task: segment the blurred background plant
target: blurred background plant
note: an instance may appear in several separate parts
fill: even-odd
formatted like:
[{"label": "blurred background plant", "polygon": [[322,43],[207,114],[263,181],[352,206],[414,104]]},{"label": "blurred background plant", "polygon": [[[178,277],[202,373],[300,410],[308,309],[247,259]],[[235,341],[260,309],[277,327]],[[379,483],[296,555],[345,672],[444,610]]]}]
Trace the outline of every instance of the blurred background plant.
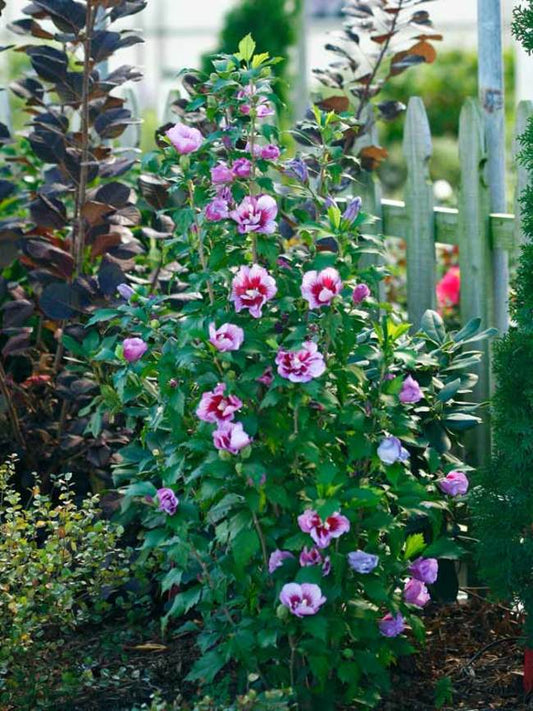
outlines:
[{"label": "blurred background plant", "polygon": [[18,450],[22,483],[28,485],[27,472],[36,470],[44,487],[51,474],[70,469],[84,490],[101,487],[115,442],[125,436],[106,427],[98,439],[86,432],[87,421],[79,413],[93,395],[97,385],[64,356],[68,339],[81,344],[87,335],[83,329],[83,315],[115,298],[115,289],[135,257],[145,249],[133,232],[140,219],[133,182],[136,157],[132,150],[120,149],[114,143],[136,120],[116,89],[142,75],[128,64],[109,73],[107,64],[116,51],[143,41],[136,33],[108,30],[112,23],[143,10],[145,0],[118,0],[110,6],[91,0],[85,6],[70,0],[60,3],[41,0],[24,8],[25,17],[12,22],[9,29],[25,38],[13,53],[15,73],[10,88],[21,116],[29,117],[29,124],[15,137],[4,123],[0,125],[2,163],[0,189],[0,270],[0,421],[0,454]]},{"label": "blurred background plant", "polygon": [[241,39],[250,32],[259,48],[273,57],[283,58],[274,68],[274,73],[281,81],[275,83],[274,90],[283,103],[283,114],[288,119],[292,113],[287,82],[295,76],[289,60],[292,49],[298,38],[298,24],[303,0],[269,0],[267,7],[264,0],[242,0],[225,15],[224,25],[220,33],[217,46],[203,56],[201,69],[208,73],[212,70],[213,54],[232,54]]}]

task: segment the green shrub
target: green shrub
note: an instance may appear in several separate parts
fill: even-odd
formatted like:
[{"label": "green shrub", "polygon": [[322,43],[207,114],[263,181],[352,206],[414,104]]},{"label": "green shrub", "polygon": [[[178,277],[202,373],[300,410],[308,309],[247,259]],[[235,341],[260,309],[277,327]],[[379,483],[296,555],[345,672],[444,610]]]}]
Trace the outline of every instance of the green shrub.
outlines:
[{"label": "green shrub", "polygon": [[[428,585],[436,582],[438,559],[458,557],[456,514],[465,506],[452,498],[467,491],[467,467],[459,458],[458,436],[479,422],[474,406],[464,400],[476,379],[466,372],[479,358],[467,345],[478,338],[479,321],[470,322],[458,333],[448,335],[438,314],[428,311],[415,338],[393,308],[376,300],[382,272],[361,258],[381,251],[379,240],[359,234],[365,219],[358,197],[338,205],[332,197],[345,183],[350,162],[344,154],[344,134],[353,127],[347,116],[315,108],[303,127],[307,148],[286,163],[275,126],[260,119],[271,114],[271,64],[247,35],[234,55],[219,58],[210,77],[195,76],[187,116],[196,128],[177,123],[161,136],[159,153],[147,156],[142,165],[165,184],[159,214],[175,227],[160,239],[164,263],[181,265],[182,293],[154,294],[139,285],[121,286],[122,304],[96,312],[91,322],[108,325],[87,361],[97,370],[102,394],[93,403],[92,423],[104,412],[125,415],[132,434],[115,471],[126,517],[140,517],[144,552],[155,550],[162,559],[161,588],[170,595],[163,624],[179,623],[179,634],[194,633],[199,654],[186,678],[219,702],[249,691],[249,674],[257,674],[259,690],[292,686],[302,707],[324,710],[342,702],[374,705],[389,686],[387,668],[424,634],[417,611],[430,597],[413,561],[419,556],[432,559]],[[205,409],[218,398],[214,415]],[[410,638],[401,634],[410,624]]]},{"label": "green shrub", "polygon": [[51,640],[88,622],[99,622],[112,607],[111,597],[130,576],[128,560],[130,551],[118,547],[123,531],[121,527],[102,518],[97,496],[87,497],[78,508],[71,489],[69,474],[56,481],[53,496],[42,495],[37,485],[33,487],[30,501],[24,507],[22,498],[12,485],[14,466],[12,461],[0,466],[0,627],[2,634],[0,653],[0,701],[10,701],[24,686],[24,679],[28,672],[27,663],[48,647],[48,655],[54,650]]}]

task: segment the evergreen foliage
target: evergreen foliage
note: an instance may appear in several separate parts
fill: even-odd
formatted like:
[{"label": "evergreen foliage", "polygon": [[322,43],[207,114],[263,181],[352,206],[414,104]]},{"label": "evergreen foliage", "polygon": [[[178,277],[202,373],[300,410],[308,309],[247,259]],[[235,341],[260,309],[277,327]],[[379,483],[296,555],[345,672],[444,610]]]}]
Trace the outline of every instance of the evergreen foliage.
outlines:
[{"label": "evergreen foliage", "polygon": [[[497,597],[522,603],[527,614],[526,631],[528,645],[533,647],[533,361],[533,186],[531,183],[522,195],[521,202],[524,230],[528,239],[523,248],[516,280],[516,298],[513,308],[514,324],[496,346],[494,370],[498,386],[493,402],[494,416],[494,452],[491,466],[480,474],[472,505],[476,524],[476,533],[480,541],[478,551],[482,573]],[[529,53],[533,53],[533,0],[528,0],[528,5],[517,8],[514,15],[513,31]],[[522,151],[520,159],[533,177],[533,117],[521,138]]]},{"label": "evergreen foliage", "polygon": [[[218,42],[218,47],[214,52],[224,54],[231,54],[242,38],[249,33],[253,36],[258,46],[273,57],[287,57],[290,49],[295,44],[297,34],[296,23],[301,5],[301,0],[269,0],[268,8],[263,0],[241,0],[227,15]],[[276,77],[288,80],[288,61],[284,60],[273,67]],[[287,97],[287,90],[285,82],[277,82],[273,88],[283,102]],[[203,57],[202,69],[207,72],[212,71],[213,51]]]}]

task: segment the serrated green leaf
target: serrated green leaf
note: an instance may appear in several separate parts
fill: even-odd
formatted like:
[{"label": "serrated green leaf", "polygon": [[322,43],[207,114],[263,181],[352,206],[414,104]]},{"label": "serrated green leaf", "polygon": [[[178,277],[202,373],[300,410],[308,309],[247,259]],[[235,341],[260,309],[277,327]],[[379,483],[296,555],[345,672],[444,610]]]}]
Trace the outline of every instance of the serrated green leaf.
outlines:
[{"label": "serrated green leaf", "polygon": [[239,42],[238,49],[239,50],[238,55],[240,59],[248,63],[252,58],[255,50],[256,44],[251,35],[252,34],[248,34]]},{"label": "serrated green leaf", "polygon": [[259,550],[260,546],[259,540],[256,531],[251,529],[242,529],[235,537],[232,544],[233,550],[233,557],[238,567],[244,567]]},{"label": "serrated green leaf", "polygon": [[422,533],[418,533],[409,536],[406,541],[404,552],[404,560],[408,560],[416,555],[422,551],[426,548],[426,544]]},{"label": "serrated green leaf", "polygon": [[224,666],[226,662],[223,656],[219,651],[215,649],[206,653],[195,662],[192,669],[186,678],[189,681],[195,681],[199,680],[207,684],[211,683],[217,674]]}]

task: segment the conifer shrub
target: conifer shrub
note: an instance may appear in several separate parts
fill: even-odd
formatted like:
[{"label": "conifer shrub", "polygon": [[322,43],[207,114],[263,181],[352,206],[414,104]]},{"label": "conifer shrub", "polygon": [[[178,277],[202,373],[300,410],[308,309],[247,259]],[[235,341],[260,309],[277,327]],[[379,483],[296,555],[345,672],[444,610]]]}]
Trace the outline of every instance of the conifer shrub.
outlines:
[{"label": "conifer shrub", "polygon": [[[516,297],[512,307],[513,323],[507,334],[496,344],[494,365],[497,387],[493,402],[493,458],[490,466],[479,474],[473,500],[473,511],[476,535],[479,539],[478,552],[481,571],[496,597],[523,606],[526,613],[525,637],[527,646],[525,684],[527,691],[533,690],[533,565],[533,447],[531,437],[533,430],[533,184],[531,180],[520,200],[524,230],[527,240],[522,249],[515,283]],[[514,14],[513,32],[529,54],[533,53],[533,1],[517,8]],[[522,148],[520,159],[533,179],[533,120],[531,117],[520,140]]]}]

